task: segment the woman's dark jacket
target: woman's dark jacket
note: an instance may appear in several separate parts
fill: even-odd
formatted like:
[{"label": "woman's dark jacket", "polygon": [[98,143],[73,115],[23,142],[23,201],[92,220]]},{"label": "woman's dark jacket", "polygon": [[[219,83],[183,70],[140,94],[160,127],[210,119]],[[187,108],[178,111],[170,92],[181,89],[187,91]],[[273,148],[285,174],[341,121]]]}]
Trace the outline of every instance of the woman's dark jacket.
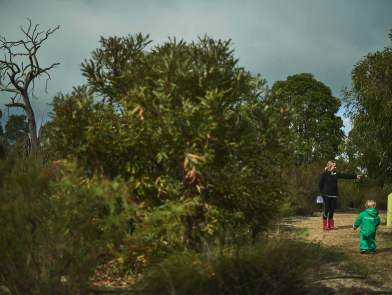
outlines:
[{"label": "woman's dark jacket", "polygon": [[337,172],[325,171],[320,176],[319,188],[321,195],[326,196],[337,196],[338,194],[337,181],[339,179],[356,179],[357,175],[353,174],[341,173]]}]

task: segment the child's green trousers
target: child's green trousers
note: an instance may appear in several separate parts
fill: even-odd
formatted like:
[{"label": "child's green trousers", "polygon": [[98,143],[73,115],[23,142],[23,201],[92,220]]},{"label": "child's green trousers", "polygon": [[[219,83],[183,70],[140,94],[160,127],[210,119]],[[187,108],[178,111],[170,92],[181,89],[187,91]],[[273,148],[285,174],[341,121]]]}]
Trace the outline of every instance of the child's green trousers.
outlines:
[{"label": "child's green trousers", "polygon": [[368,235],[364,235],[364,234],[360,232],[360,238],[359,247],[361,252],[375,252],[376,250],[376,242],[375,238],[376,234],[375,232]]}]

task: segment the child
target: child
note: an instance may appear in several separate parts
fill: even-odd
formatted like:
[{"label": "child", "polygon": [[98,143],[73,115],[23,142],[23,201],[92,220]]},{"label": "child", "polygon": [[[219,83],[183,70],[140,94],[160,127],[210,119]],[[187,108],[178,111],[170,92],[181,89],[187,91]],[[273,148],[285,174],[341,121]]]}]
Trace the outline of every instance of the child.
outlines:
[{"label": "child", "polygon": [[366,209],[361,212],[360,213],[353,226],[354,231],[360,226],[360,239],[359,246],[361,254],[368,253],[375,253],[376,249],[376,243],[375,239],[376,233],[377,228],[380,223],[380,219],[378,215],[378,211],[375,209],[376,205],[376,202],[372,200],[367,200],[365,205]]}]

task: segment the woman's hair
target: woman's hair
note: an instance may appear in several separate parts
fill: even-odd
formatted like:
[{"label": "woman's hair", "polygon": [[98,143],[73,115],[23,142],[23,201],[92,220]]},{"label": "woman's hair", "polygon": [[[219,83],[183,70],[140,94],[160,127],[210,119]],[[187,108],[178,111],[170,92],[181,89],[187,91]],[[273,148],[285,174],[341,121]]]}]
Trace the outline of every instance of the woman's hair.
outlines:
[{"label": "woman's hair", "polygon": [[373,200],[367,200],[365,204],[365,207],[368,208],[376,208],[376,202]]},{"label": "woman's hair", "polygon": [[323,168],[327,171],[329,171],[333,164],[335,164],[335,162],[333,161],[328,161],[325,168]]}]

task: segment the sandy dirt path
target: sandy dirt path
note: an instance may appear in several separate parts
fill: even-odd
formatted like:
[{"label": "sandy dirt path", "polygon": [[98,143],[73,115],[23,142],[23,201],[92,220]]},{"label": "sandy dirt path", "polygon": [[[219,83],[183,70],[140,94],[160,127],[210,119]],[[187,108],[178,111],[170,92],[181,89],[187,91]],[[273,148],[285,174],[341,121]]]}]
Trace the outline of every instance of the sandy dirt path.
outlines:
[{"label": "sandy dirt path", "polygon": [[[386,227],[386,218],[385,213],[380,213],[381,220],[382,222],[378,229],[376,240],[377,240],[377,253],[373,255],[371,254],[364,255],[359,253],[358,245],[359,241],[359,232],[353,230],[352,225],[359,213],[355,213],[336,213],[335,220],[336,230],[326,231],[322,231],[322,221],[320,216],[295,218],[289,222],[296,228],[304,231],[303,235],[305,239],[315,242],[344,254],[356,261],[365,265],[369,271],[369,277],[378,283],[373,284],[380,290],[385,289],[392,290],[392,229]],[[354,282],[351,282],[353,286],[358,285]]]}]

